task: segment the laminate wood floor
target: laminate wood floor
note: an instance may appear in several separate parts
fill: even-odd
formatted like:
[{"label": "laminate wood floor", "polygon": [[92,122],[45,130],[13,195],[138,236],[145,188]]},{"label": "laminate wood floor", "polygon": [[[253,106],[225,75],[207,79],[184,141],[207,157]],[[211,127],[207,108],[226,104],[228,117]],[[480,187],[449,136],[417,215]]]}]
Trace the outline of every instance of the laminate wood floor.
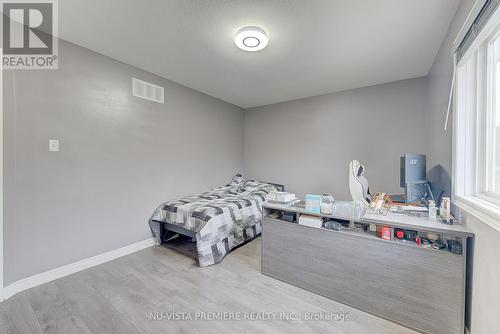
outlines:
[{"label": "laminate wood floor", "polygon": [[[199,269],[194,258],[164,246],[150,248],[20,293],[0,304],[0,333],[18,334],[27,333],[77,334],[104,333],[266,333],[416,333],[401,326],[266,276],[260,273],[260,258],[261,240],[257,239],[231,253],[219,265]],[[329,319],[306,320],[307,314],[317,317],[335,314],[349,314],[348,320]],[[227,320],[203,320],[204,317],[227,317]],[[265,312],[277,312],[277,320],[263,319],[273,315]],[[169,315],[182,319],[168,320]],[[238,316],[244,320],[229,319]]]}]

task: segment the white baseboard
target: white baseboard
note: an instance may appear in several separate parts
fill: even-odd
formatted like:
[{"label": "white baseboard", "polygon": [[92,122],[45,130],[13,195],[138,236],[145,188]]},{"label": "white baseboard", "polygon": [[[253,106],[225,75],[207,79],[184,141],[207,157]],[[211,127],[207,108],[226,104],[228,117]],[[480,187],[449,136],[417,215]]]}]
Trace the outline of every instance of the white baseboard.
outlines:
[{"label": "white baseboard", "polygon": [[3,288],[3,295],[0,295],[0,301],[5,300],[20,292],[55,280],[72,274],[98,265],[115,259],[141,250],[155,245],[155,238],[151,238],[117,249],[89,258],[70,264],[17,281]]}]

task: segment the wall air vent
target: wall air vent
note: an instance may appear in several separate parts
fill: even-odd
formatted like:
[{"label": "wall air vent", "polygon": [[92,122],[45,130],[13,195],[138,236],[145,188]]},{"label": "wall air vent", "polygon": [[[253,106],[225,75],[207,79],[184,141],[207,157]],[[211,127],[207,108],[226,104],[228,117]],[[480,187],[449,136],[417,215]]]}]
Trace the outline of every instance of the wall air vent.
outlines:
[{"label": "wall air vent", "polygon": [[133,96],[141,98],[160,103],[164,104],[164,88],[135,78],[132,78],[132,92]]}]

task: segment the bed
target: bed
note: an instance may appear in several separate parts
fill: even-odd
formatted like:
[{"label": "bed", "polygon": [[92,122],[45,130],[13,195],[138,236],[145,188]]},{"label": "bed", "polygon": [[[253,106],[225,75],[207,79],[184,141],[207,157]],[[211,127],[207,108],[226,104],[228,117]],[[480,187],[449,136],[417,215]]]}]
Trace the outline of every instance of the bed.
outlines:
[{"label": "bed", "polygon": [[284,190],[284,186],[272,183],[249,180],[245,181],[241,175],[237,174],[227,185],[203,193],[160,204],[148,221],[158,246],[173,236],[178,234],[190,237],[196,244],[199,266],[203,267],[219,263],[232,250],[256,238],[261,234],[262,206],[266,196],[271,191]]}]

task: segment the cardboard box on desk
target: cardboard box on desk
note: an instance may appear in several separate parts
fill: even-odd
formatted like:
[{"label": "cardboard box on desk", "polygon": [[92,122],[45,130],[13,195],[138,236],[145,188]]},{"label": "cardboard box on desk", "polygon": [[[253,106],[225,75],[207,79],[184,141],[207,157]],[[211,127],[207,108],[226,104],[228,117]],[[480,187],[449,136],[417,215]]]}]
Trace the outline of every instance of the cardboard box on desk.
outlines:
[{"label": "cardboard box on desk", "polygon": [[313,213],[320,213],[320,210],[322,201],[322,197],[319,195],[307,194],[305,197],[305,209]]}]

